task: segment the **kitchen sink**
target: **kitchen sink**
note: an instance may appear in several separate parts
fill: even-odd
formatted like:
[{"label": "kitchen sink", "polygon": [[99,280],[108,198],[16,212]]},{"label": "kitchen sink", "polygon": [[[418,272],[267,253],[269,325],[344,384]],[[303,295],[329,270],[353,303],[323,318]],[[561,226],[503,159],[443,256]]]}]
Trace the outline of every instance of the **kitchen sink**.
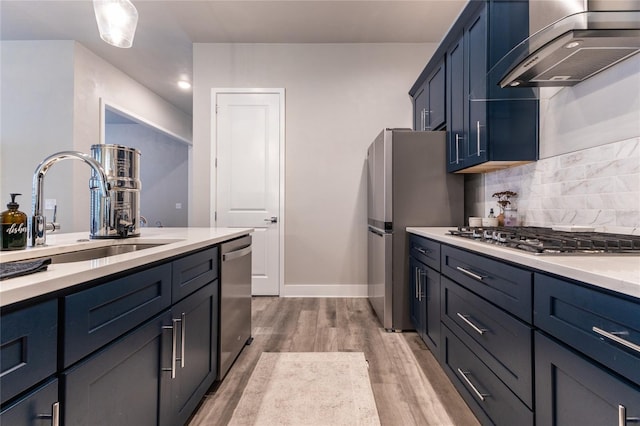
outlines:
[{"label": "kitchen sink", "polygon": [[128,253],[160,246],[164,245],[164,243],[126,243],[114,245],[90,248],[70,252],[55,254],[43,257],[44,258],[51,258],[51,263],[69,263],[90,260]]}]

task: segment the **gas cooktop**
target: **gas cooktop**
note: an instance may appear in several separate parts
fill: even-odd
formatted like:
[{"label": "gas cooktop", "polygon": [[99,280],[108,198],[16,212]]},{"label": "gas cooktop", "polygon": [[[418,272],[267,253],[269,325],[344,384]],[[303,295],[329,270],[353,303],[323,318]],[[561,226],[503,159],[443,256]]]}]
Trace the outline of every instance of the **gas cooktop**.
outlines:
[{"label": "gas cooktop", "polygon": [[537,227],[458,227],[458,229],[448,231],[452,235],[499,246],[516,249],[539,255],[562,254],[631,254],[640,255],[640,236],[597,232],[571,232],[555,230],[551,228]]}]

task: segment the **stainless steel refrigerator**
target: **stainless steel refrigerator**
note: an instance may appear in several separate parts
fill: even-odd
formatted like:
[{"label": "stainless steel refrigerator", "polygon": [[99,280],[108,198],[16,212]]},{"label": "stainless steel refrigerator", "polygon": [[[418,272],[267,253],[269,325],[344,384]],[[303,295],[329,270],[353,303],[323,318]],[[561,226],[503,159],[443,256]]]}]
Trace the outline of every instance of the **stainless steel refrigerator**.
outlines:
[{"label": "stainless steel refrigerator", "polygon": [[368,175],[368,298],[383,327],[389,331],[413,330],[409,315],[409,303],[408,242],[406,226],[456,226],[464,224],[464,183],[462,175],[446,173],[446,132],[426,132],[401,129],[384,129],[370,146],[367,153]]}]

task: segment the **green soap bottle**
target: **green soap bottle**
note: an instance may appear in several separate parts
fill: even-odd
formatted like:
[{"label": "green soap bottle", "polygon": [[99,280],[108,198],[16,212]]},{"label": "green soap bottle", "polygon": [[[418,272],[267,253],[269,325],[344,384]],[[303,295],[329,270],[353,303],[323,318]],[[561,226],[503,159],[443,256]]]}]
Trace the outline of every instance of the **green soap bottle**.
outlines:
[{"label": "green soap bottle", "polygon": [[25,249],[27,244],[27,215],[24,213],[18,210],[19,204],[15,201],[16,197],[21,194],[15,193],[11,193],[11,202],[7,204],[8,210],[1,213],[1,229],[2,227],[0,250],[4,251]]}]

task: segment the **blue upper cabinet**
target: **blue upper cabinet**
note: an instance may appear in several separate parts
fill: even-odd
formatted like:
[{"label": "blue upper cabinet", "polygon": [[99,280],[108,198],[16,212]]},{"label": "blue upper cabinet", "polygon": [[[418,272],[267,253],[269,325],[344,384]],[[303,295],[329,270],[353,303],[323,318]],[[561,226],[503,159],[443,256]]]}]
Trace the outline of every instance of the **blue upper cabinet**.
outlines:
[{"label": "blue upper cabinet", "polygon": [[[464,32],[466,65],[464,72],[464,80],[465,94],[472,94],[481,99],[486,99],[486,87],[484,83],[487,70],[487,9],[483,8],[470,23]],[[470,96],[464,102],[466,134],[467,134],[464,156],[465,168],[485,162],[488,158],[487,145],[487,118],[486,101],[473,101]]]},{"label": "blue upper cabinet", "polygon": [[438,117],[429,100],[417,99],[428,92],[433,77],[439,73],[447,77],[437,81],[444,83],[446,101],[442,110],[447,112],[437,122],[437,126],[427,126],[424,130],[447,130],[448,156],[446,160],[448,172],[471,173],[481,173],[538,160],[538,102],[533,89],[501,89],[498,84],[502,68],[508,66],[500,61],[509,51],[528,36],[529,20],[529,6],[527,0],[493,0],[479,1],[475,0],[469,2],[421,74],[409,93],[413,97],[416,130],[421,130],[419,125],[424,114],[417,108],[426,108],[428,118]]},{"label": "blue upper cabinet", "polygon": [[425,121],[426,113],[429,107],[429,96],[428,89],[426,83],[419,88],[419,89],[413,99],[414,105],[414,130],[419,131],[425,130],[427,124]]},{"label": "blue upper cabinet", "polygon": [[413,97],[414,103],[414,129],[419,131],[440,130],[445,123],[445,63],[443,58],[426,79]]},{"label": "blue upper cabinet", "polygon": [[448,157],[447,170],[449,171],[464,168],[466,147],[465,142],[466,138],[464,117],[465,93],[464,85],[462,83],[464,80],[464,41],[461,36],[450,48],[447,53],[447,82],[459,82],[456,84],[448,83],[446,92],[447,100],[446,116],[447,126],[447,153]]}]

